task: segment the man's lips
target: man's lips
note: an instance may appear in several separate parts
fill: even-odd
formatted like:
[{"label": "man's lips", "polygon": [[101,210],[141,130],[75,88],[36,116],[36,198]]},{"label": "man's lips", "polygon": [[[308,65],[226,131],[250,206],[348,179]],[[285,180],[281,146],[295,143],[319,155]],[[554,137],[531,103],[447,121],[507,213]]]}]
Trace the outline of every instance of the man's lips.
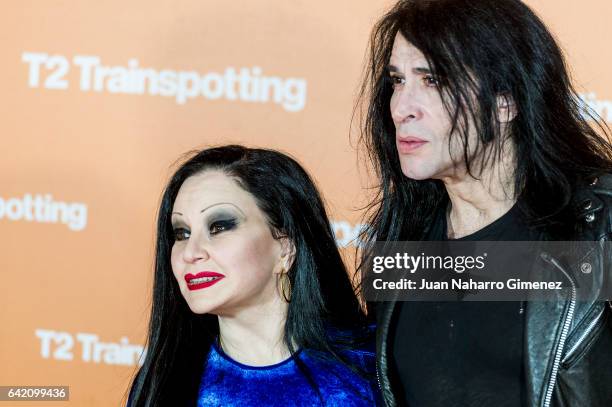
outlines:
[{"label": "man's lips", "polygon": [[188,287],[191,290],[195,290],[205,288],[210,286],[222,280],[225,276],[219,273],[207,271],[203,271],[196,274],[187,273],[184,277]]},{"label": "man's lips", "polygon": [[397,146],[400,153],[408,153],[414,151],[422,146],[427,143],[427,141],[413,136],[408,136],[404,137],[398,136],[397,139]]}]

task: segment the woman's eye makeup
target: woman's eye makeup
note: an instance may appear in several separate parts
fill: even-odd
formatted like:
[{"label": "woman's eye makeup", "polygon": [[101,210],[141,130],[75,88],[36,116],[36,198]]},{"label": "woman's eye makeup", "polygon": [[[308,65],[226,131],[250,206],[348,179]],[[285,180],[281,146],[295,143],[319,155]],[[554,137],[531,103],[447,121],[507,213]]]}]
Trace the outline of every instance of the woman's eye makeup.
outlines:
[{"label": "woman's eye makeup", "polygon": [[174,229],[173,227],[173,232],[174,240],[177,241],[181,241],[189,239],[190,233],[191,232],[187,229],[182,227],[175,227]]},{"label": "woman's eye makeup", "polygon": [[[200,220],[202,227],[204,233],[208,233],[208,236],[212,237],[234,229],[239,226],[240,222],[245,217],[234,213],[235,211],[225,209],[225,210],[220,209],[218,210],[212,210]],[[172,225],[172,230],[174,241],[185,241],[189,239],[191,235],[191,228],[184,223],[184,222],[177,219]],[[197,227],[195,233],[199,234],[201,229]]]},{"label": "woman's eye makeup", "polygon": [[237,219],[234,216],[229,218],[222,218],[213,220],[209,222],[209,232],[212,236],[220,233],[234,229],[238,223]]},{"label": "woman's eye makeup", "polygon": [[[220,233],[234,229],[238,224],[238,220],[233,217],[231,218],[222,218],[213,220],[208,223],[208,231],[210,235],[216,235]],[[175,241],[181,241],[188,240],[190,236],[191,232],[187,228],[183,227],[173,227],[173,236]]]}]

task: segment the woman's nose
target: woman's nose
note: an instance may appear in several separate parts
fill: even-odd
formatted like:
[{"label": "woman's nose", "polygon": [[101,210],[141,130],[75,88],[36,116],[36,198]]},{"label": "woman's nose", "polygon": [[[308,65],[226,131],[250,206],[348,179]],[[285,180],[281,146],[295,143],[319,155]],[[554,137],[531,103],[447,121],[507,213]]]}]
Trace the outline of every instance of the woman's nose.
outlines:
[{"label": "woman's nose", "polygon": [[188,263],[194,263],[207,260],[210,257],[206,246],[207,246],[206,242],[201,238],[195,235],[189,236],[183,255],[184,261]]}]

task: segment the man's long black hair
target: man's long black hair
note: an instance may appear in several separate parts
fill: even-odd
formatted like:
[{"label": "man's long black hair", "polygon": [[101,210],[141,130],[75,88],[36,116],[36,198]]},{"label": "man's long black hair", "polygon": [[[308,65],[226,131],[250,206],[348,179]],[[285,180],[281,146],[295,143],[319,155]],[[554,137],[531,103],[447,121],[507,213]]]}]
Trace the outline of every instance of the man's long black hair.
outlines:
[{"label": "man's long black hair", "polygon": [[[573,207],[570,203],[575,189],[598,175],[612,171],[612,148],[607,125],[582,103],[571,82],[561,50],[541,20],[519,0],[402,0],[390,9],[375,26],[371,35],[365,78],[355,110],[360,117],[360,139],[375,173],[377,194],[369,204],[361,240],[367,244],[376,241],[421,240],[437,206],[449,199],[441,180],[411,180],[402,173],[395,142],[395,128],[391,116],[389,103],[393,91],[387,68],[395,36],[399,33],[423,53],[440,83],[439,91],[452,122],[451,137],[458,137],[464,148],[464,162],[469,174],[477,178],[481,173],[472,174],[475,163],[468,161],[467,150],[484,148],[483,162],[490,165],[500,158],[502,143],[497,102],[498,96],[510,97],[516,108],[516,116],[510,123],[508,135],[515,148],[517,158],[514,185],[520,208],[532,224],[548,232],[556,240],[571,236]],[[473,123],[478,135],[477,146],[468,146],[467,128],[460,123]],[[359,267],[364,270],[368,253],[365,249]]]},{"label": "man's long black hair", "polygon": [[[166,186],[158,213],[156,255],[152,309],[148,332],[146,357],[132,385],[130,401],[131,407],[168,405],[174,406],[195,405],[207,354],[213,341],[219,332],[217,317],[209,314],[199,315],[193,313],[182,296],[171,268],[170,256],[174,238],[170,219],[173,205],[180,187],[187,178],[207,170],[220,170],[237,181],[238,185],[253,195],[259,207],[265,215],[274,238],[288,237],[296,247],[295,259],[288,272],[291,292],[284,332],[284,340],[292,355],[300,348],[316,350],[336,358],[342,363],[348,362],[337,351],[356,344],[363,333],[367,337],[366,321],[336,244],[322,200],[312,180],[300,165],[290,157],[277,151],[230,145],[206,149],[198,152],[180,166]],[[296,362],[315,386],[304,365],[296,357]],[[347,335],[330,337],[330,329]],[[363,374],[359,369],[349,366],[353,370]]]}]

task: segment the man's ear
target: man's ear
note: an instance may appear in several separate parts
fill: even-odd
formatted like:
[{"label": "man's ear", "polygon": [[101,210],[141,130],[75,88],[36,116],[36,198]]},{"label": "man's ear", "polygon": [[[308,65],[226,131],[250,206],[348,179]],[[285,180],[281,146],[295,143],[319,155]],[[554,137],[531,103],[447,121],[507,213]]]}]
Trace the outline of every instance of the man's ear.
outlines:
[{"label": "man's ear", "polygon": [[499,123],[506,124],[510,123],[516,116],[517,112],[516,105],[512,96],[508,93],[501,93],[496,97],[497,101],[498,119]]}]

